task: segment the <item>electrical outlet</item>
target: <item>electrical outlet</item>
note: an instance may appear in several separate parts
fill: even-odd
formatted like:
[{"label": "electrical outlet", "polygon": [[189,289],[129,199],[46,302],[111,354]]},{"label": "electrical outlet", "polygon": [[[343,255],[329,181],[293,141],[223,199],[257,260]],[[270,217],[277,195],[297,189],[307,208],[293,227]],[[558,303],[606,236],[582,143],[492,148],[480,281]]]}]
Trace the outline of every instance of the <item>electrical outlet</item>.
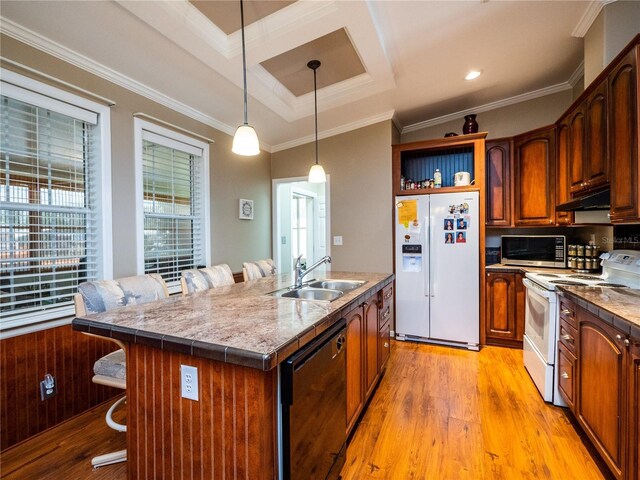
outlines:
[{"label": "electrical outlet", "polygon": [[47,373],[44,378],[44,380],[40,382],[40,392],[42,401],[49,399],[57,394],[57,390],[56,386],[55,379],[51,374]]},{"label": "electrical outlet", "polygon": [[333,239],[333,245],[335,246],[339,246],[343,245],[343,237],[341,236],[334,236]]},{"label": "electrical outlet", "polygon": [[198,371],[196,367],[185,365],[181,365],[180,369],[181,373],[181,396],[184,398],[190,399],[198,402]]}]

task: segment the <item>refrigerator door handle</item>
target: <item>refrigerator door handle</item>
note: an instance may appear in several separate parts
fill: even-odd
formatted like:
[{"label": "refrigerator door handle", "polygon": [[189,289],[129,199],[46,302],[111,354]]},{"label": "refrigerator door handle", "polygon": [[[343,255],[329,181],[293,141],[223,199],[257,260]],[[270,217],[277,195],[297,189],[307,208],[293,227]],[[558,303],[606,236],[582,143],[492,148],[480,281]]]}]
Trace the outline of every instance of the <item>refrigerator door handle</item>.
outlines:
[{"label": "refrigerator door handle", "polygon": [[435,298],[435,272],[432,267],[433,262],[430,254],[432,246],[434,245],[434,228],[432,228],[434,224],[434,217],[425,217],[425,225],[429,232],[429,245],[424,249],[425,251],[424,255],[428,257],[429,266],[427,270],[429,275],[428,282],[427,281],[430,296]]}]

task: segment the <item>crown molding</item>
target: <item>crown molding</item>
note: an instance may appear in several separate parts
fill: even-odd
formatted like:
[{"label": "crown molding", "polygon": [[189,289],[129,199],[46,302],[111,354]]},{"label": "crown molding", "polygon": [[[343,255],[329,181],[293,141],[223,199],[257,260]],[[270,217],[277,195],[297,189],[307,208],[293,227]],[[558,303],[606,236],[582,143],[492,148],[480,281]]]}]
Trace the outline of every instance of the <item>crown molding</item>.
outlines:
[{"label": "crown molding", "polygon": [[577,38],[584,38],[590,28],[604,7],[605,6],[617,0],[595,0],[590,3],[574,29],[571,35]]},{"label": "crown molding", "polygon": [[470,114],[475,114],[500,108],[556,93],[572,89],[572,86],[567,82],[547,87],[486,104],[456,112],[417,123],[406,126],[401,129],[401,133],[403,134],[419,130],[436,125],[459,119],[464,116]]},{"label": "crown molding", "polygon": [[[226,124],[209,115],[189,106],[93,60],[22,26],[10,20],[0,16],[0,33],[4,34],[41,51],[115,84],[151,100],[159,104],[227,134],[233,136],[237,128]],[[267,152],[271,152],[271,146],[261,142],[261,148]]]},{"label": "crown molding", "polygon": [[[393,120],[395,116],[395,110],[391,110],[383,113],[362,119],[327,130],[318,133],[318,138],[319,140],[358,129],[384,121],[389,120]],[[311,134],[297,139],[280,144],[275,145],[271,147],[271,153],[286,150],[301,145],[315,141],[315,135]]]},{"label": "crown molding", "polygon": [[584,60],[582,60],[576,69],[572,74],[567,81],[568,84],[573,88],[575,87],[578,82],[584,75]]}]

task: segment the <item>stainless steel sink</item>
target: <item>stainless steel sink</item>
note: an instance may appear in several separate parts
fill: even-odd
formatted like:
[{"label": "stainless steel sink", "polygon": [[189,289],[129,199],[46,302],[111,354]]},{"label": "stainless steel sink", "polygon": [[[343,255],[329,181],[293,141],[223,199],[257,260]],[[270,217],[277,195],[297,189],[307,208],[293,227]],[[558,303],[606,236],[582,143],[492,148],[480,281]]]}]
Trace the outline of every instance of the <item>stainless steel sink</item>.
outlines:
[{"label": "stainless steel sink", "polygon": [[309,287],[327,289],[338,290],[342,292],[346,292],[352,290],[361,286],[366,283],[365,281],[347,280],[342,280],[326,279],[310,282],[308,285]]},{"label": "stainless steel sink", "polygon": [[302,287],[304,288],[274,292],[273,295],[283,297],[310,300],[318,300],[331,301],[335,300],[345,294],[341,291],[332,289],[320,288]]}]

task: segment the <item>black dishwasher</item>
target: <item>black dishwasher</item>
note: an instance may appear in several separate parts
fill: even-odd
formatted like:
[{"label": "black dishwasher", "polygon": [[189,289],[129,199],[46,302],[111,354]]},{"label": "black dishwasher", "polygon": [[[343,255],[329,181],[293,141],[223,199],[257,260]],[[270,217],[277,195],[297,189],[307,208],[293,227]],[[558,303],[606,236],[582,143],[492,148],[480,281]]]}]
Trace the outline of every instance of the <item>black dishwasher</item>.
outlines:
[{"label": "black dishwasher", "polygon": [[346,424],[346,357],[345,320],[341,319],[317,338],[287,359],[281,366],[282,439],[283,443],[283,479],[288,480],[338,479],[345,460]]}]

